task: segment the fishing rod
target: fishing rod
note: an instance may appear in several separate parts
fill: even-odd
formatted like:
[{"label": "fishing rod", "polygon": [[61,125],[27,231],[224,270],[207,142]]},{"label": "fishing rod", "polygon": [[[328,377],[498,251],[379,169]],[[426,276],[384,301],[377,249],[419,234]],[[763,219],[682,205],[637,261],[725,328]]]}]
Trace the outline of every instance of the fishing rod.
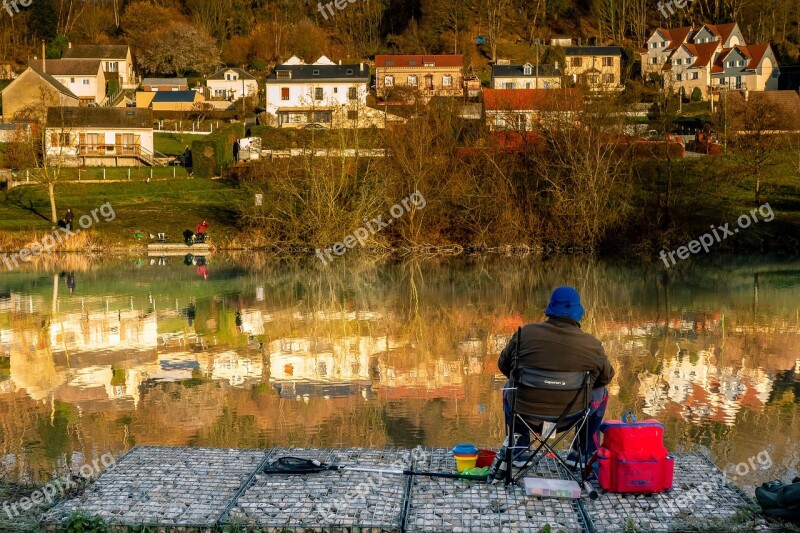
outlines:
[{"label": "fishing rod", "polygon": [[414,476],[456,479],[487,482],[489,477],[485,475],[454,474],[447,472],[419,472],[411,469],[351,466],[322,463],[317,460],[294,457],[281,457],[266,465],[262,473],[267,474],[304,474],[319,473],[327,471],[344,471]]}]

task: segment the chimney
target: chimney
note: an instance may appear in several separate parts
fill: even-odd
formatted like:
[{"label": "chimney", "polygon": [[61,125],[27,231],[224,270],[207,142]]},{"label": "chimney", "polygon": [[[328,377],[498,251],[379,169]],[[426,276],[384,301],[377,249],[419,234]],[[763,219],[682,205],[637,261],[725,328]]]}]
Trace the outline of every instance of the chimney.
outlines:
[{"label": "chimney", "polygon": [[339,59],[338,64],[341,65],[342,63],[341,59]]},{"label": "chimney", "polygon": [[46,41],[42,40],[42,72],[46,74],[46,59],[45,46],[45,42]]},{"label": "chimney", "polygon": [[744,91],[744,98],[745,102],[749,101],[749,91],[750,90],[746,89]]},{"label": "chimney", "polygon": [[360,67],[360,70],[363,71],[364,69],[364,63],[362,62],[359,63]]},{"label": "chimney", "polygon": [[72,46],[71,42],[68,42],[68,49],[71,49],[72,47]]}]

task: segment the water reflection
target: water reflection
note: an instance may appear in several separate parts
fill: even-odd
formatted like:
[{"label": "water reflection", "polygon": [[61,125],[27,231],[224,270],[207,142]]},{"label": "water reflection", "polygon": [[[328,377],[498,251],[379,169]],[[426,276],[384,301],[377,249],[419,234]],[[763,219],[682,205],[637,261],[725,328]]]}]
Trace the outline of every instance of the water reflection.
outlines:
[{"label": "water reflection", "polygon": [[705,445],[719,465],[735,464],[767,449],[776,465],[771,472],[754,472],[743,484],[797,472],[800,427],[800,263],[741,258],[664,275],[660,268],[571,258],[540,262],[519,258],[343,262],[338,270],[322,269],[312,262],[249,258],[213,258],[202,275],[178,261],[93,264],[70,259],[69,273],[29,270],[0,275],[0,458],[0,472],[14,479],[34,478],[59,466],[139,444],[185,444],[215,446],[371,446],[450,445],[459,440],[495,446],[502,440],[501,377],[496,368],[497,354],[520,323],[540,319],[552,287],[566,283],[576,285],[587,304],[586,329],[601,338],[619,374],[611,386],[610,417],[627,409],[666,421],[669,447]]}]

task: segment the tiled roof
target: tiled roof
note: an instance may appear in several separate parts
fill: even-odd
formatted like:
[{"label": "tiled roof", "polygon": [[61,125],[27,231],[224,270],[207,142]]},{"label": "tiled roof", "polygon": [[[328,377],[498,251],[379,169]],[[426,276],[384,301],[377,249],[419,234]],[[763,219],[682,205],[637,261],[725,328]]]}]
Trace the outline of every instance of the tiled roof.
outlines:
[{"label": "tiled roof", "polygon": [[[525,77],[524,70],[524,65],[492,65],[492,77],[496,78],[511,77]],[[528,77],[535,78],[537,75],[542,76],[561,76],[562,74],[561,70],[556,69],[554,65],[545,64],[543,65],[532,65],[531,74],[527,75]]]},{"label": "tiled roof", "polygon": [[152,128],[153,124],[152,110],[145,108],[83,107],[70,107],[66,108],[56,107],[49,107],[47,115],[47,127],[66,128],[93,127],[97,128],[118,129],[135,128],[140,129]]},{"label": "tiled roof", "polygon": [[[369,69],[365,63],[362,68],[360,64],[340,65],[284,65],[276,66],[266,79],[266,83],[278,83],[307,82],[313,80],[336,81],[368,82],[370,78],[370,74]],[[278,72],[287,72],[291,73],[289,78],[278,78]]]},{"label": "tiled roof", "polygon": [[182,90],[180,91],[157,91],[152,101],[154,103],[193,103],[198,93],[191,90]]},{"label": "tiled roof", "polygon": [[522,111],[526,110],[551,111],[573,111],[582,109],[583,105],[582,92],[578,89],[485,89],[483,93],[484,107],[486,111]]},{"label": "tiled roof", "polygon": [[375,67],[385,67],[389,66],[398,67],[421,67],[427,64],[432,64],[437,67],[463,67],[463,56],[459,54],[450,54],[448,55],[375,55]]},{"label": "tiled roof", "polygon": [[188,86],[187,78],[144,78],[142,82],[143,87],[144,86]]},{"label": "tiled roof", "polygon": [[30,69],[46,81],[58,91],[66,96],[77,99],[79,98],[51,75],[43,72],[39,69],[31,65]]},{"label": "tiled roof", "polygon": [[[46,62],[46,73],[55,76],[96,76],[100,70],[100,60],[94,59],[48,59]],[[42,70],[42,60],[32,60],[29,65],[40,71]]]},{"label": "tiled roof", "polygon": [[724,24],[717,24],[719,25],[705,24],[704,26],[709,29],[710,32],[719,37],[723,43],[728,39],[733,32],[736,27],[737,27],[737,23],[728,23]]},{"label": "tiled roof", "polygon": [[566,56],[599,56],[622,55],[622,51],[620,47],[608,46],[572,46],[563,48]]},{"label": "tiled roof", "polygon": [[61,58],[76,59],[117,59],[122,60],[126,59],[129,48],[127,45],[105,45],[87,44],[85,45],[74,45],[64,50]]},{"label": "tiled roof", "polygon": [[251,80],[255,80],[257,78],[241,68],[230,67],[228,68],[224,68],[211,75],[206,78],[208,80],[225,80],[225,73],[230,71],[234,71],[239,75],[239,79]]}]

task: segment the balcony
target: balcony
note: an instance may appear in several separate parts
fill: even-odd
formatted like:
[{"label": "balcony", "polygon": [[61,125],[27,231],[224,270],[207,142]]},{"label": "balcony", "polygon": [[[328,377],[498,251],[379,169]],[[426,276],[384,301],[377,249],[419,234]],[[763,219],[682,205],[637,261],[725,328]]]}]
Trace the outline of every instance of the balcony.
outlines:
[{"label": "balcony", "polygon": [[77,156],[138,156],[142,154],[141,145],[137,143],[129,144],[91,144],[77,144]]}]

